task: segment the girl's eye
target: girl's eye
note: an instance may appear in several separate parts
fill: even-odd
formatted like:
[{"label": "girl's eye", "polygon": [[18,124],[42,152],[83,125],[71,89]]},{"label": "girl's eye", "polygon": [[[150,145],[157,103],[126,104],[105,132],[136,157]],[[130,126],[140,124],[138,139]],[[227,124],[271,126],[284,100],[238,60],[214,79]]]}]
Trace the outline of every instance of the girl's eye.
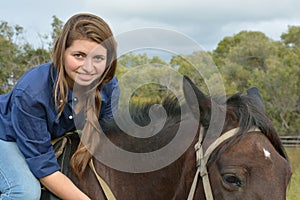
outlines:
[{"label": "girl's eye", "polygon": [[77,54],[72,55],[76,58],[82,58],[83,57],[82,54],[77,53]]},{"label": "girl's eye", "polygon": [[94,59],[96,62],[100,62],[104,60],[105,59],[104,56],[95,56]]}]

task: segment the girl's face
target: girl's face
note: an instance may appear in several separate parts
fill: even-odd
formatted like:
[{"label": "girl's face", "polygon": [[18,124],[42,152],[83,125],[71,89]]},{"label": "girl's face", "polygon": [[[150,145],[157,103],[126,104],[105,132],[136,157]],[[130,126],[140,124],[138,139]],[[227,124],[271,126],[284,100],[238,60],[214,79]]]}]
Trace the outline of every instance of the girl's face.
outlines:
[{"label": "girl's face", "polygon": [[91,40],[74,40],[71,46],[67,48],[64,54],[64,66],[69,79],[74,83],[75,82],[82,86],[87,86],[96,80],[100,78],[104,71],[106,66],[107,49],[98,43]]}]

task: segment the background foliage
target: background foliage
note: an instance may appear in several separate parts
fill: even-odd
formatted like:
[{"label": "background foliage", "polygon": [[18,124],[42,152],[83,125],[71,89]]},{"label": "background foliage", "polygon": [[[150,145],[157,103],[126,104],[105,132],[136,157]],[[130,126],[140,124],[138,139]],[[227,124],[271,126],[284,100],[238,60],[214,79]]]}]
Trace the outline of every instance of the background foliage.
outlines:
[{"label": "background foliage", "polygon": [[[162,66],[166,66],[192,78],[202,90],[206,90],[204,81],[188,60],[193,60],[193,64],[208,66],[214,63],[217,67],[222,76],[226,91],[229,95],[236,92],[244,91],[249,87],[254,85],[258,87],[265,101],[265,104],[268,115],[281,135],[290,134],[298,134],[300,121],[300,27],[296,26],[289,26],[286,33],[282,33],[280,41],[274,41],[267,37],[264,33],[255,31],[242,31],[235,35],[223,38],[219,43],[216,49],[210,52],[194,52],[190,55],[184,55],[173,56],[169,62],[157,56],[149,57],[145,54],[139,54],[131,53],[121,56],[118,61],[118,67],[117,76],[121,76],[135,71],[136,66],[148,66],[147,70],[137,76],[145,78],[153,73]],[[51,48],[55,39],[62,29],[63,22],[53,15],[52,32],[47,35],[39,35],[42,42],[42,47],[35,48],[23,38],[24,29],[18,25],[13,26],[4,21],[0,21],[0,94],[9,92],[22,74],[28,69],[37,65],[51,60]],[[137,99],[146,101],[153,98],[160,99],[168,94],[169,88],[158,84],[148,84],[135,91],[132,100]],[[158,72],[170,86],[172,84],[169,70],[161,70]],[[214,77],[210,77],[210,81],[214,81]]]}]

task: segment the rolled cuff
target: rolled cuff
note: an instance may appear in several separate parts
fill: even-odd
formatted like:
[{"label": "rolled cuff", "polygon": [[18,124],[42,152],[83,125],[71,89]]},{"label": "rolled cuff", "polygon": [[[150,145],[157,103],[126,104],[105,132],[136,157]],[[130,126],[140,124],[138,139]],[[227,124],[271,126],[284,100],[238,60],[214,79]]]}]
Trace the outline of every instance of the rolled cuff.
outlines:
[{"label": "rolled cuff", "polygon": [[60,170],[60,167],[58,163],[57,164],[57,159],[53,151],[51,151],[44,154],[31,158],[26,159],[30,169],[34,175],[35,176],[38,178],[42,178],[55,172]]}]

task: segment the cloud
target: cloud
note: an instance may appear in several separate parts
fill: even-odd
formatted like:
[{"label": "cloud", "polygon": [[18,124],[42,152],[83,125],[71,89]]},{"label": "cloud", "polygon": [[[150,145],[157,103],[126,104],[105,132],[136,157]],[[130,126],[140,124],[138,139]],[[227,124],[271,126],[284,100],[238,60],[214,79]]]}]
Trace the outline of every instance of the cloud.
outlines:
[{"label": "cloud", "polygon": [[300,26],[300,21],[296,19],[288,19],[290,20],[284,19],[275,19],[273,20],[265,21],[249,22],[233,23],[229,23],[223,26],[222,28],[222,32],[225,33],[231,32],[233,33],[237,33],[241,30],[261,31],[262,32],[266,34],[266,36],[274,40],[280,40],[280,38],[281,34],[287,32],[288,30],[288,26],[291,25]]},{"label": "cloud", "polygon": [[12,0],[8,1],[4,1],[0,9],[0,19],[15,24],[21,25],[28,31],[31,38],[36,38],[38,33],[46,34],[50,32],[51,28],[52,16],[55,15],[64,22],[75,13],[82,12],[90,12],[98,15],[104,18],[111,26],[115,34],[118,34],[139,28],[148,27],[153,27],[169,29],[182,33],[192,38],[202,45],[205,49],[210,50],[214,49],[219,41],[226,36],[230,36],[242,30],[255,30],[264,32],[268,36],[278,39],[281,33],[287,30],[288,25],[299,25],[300,19],[300,1],[296,0],[253,0],[249,1],[231,0],[145,0],[131,0],[127,1],[121,0],[115,0],[106,2],[91,0],[73,0],[71,4],[69,0],[57,0],[47,1],[27,0],[26,2],[17,0]]},{"label": "cloud", "polygon": [[110,21],[114,30],[118,33],[141,27],[158,27],[170,29],[181,32],[188,35],[196,40],[207,49],[211,50],[216,47],[218,41],[225,36],[231,36],[232,34],[244,29],[250,30],[255,29],[259,31],[267,31],[267,35],[278,38],[282,29],[295,22],[300,19],[300,13],[298,9],[300,6],[300,1],[296,0],[288,0],[284,1],[278,0],[254,0],[250,1],[230,0],[223,1],[215,0],[206,1],[198,0],[190,0],[186,1],[178,0],[157,0],[145,1],[133,0],[129,1],[117,0],[104,4],[99,1],[87,0],[84,7],[91,11],[104,16]]},{"label": "cloud", "polygon": [[298,9],[300,5],[300,2],[296,0],[289,0],[285,1],[279,0],[255,0],[243,2],[239,0],[228,0],[224,1],[214,0],[207,1],[191,0],[186,1],[178,0],[157,0],[145,1],[133,0],[129,1],[117,0],[104,4],[99,1],[87,0],[85,5],[86,7],[95,11],[100,12],[112,17],[119,16],[124,18],[122,19],[131,18],[142,18],[155,21],[162,21],[170,23],[182,24],[183,23],[206,22],[211,19],[214,22],[218,21],[229,22],[227,21],[269,20],[275,18],[289,18],[292,16],[300,16]]}]

